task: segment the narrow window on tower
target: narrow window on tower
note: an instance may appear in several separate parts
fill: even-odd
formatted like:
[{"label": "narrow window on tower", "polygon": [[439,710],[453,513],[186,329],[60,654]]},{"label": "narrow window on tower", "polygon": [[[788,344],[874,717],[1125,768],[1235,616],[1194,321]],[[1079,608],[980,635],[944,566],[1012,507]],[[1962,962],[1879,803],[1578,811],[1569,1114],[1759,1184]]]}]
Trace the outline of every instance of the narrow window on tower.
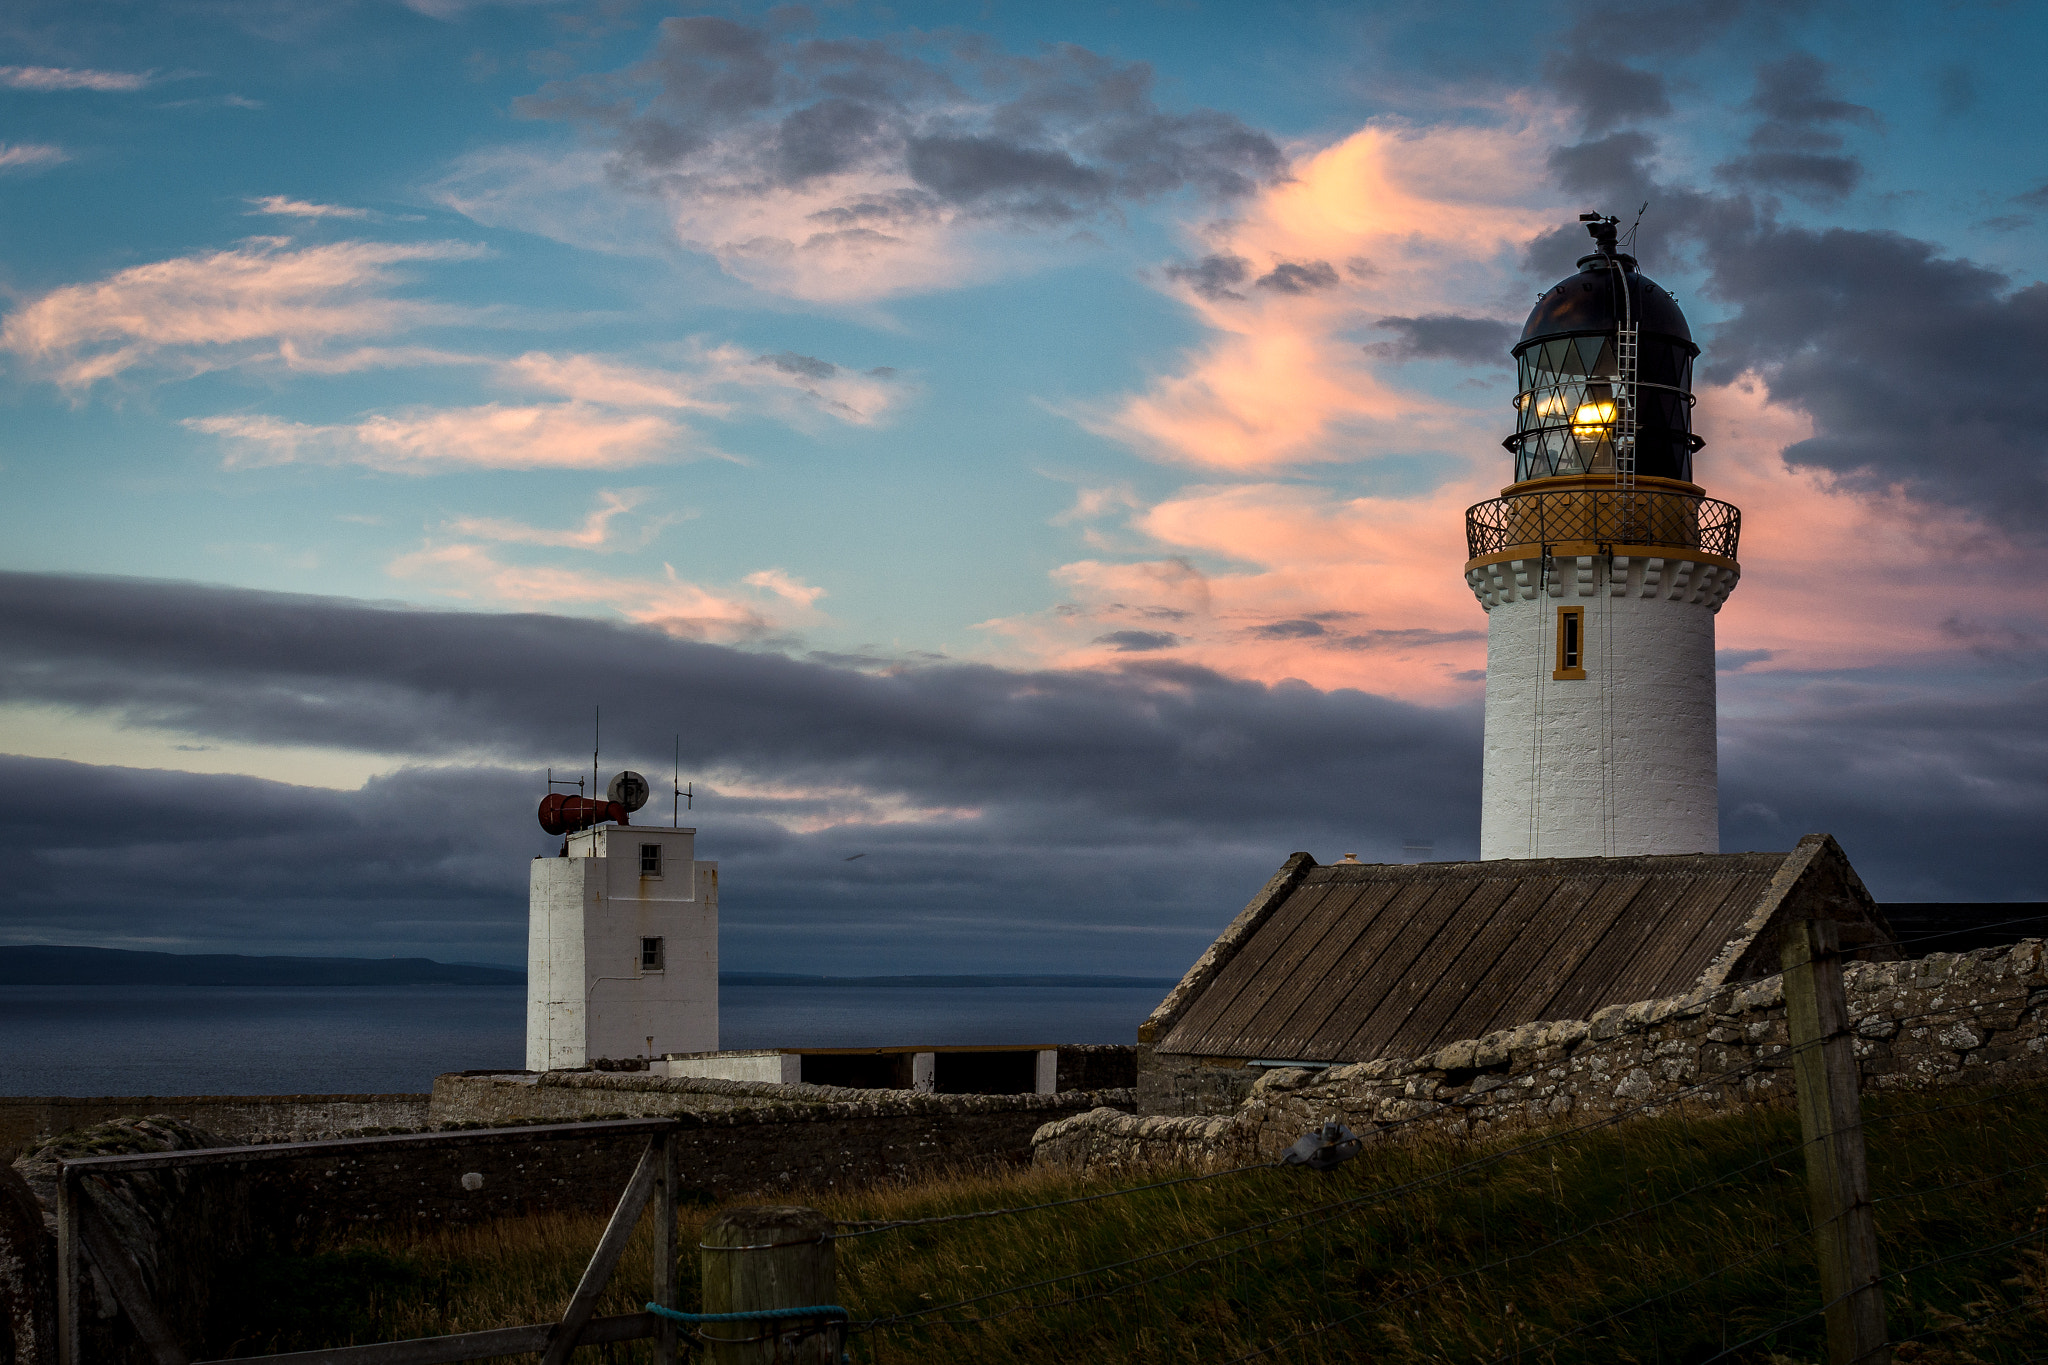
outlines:
[{"label": "narrow window on tower", "polygon": [[1584,608],[1578,606],[1558,607],[1556,651],[1556,665],[1553,671],[1553,680],[1583,679],[1587,677],[1584,665]]},{"label": "narrow window on tower", "polygon": [[660,937],[646,937],[641,939],[641,967],[643,972],[658,972],[664,970],[664,939]]},{"label": "narrow window on tower", "polygon": [[644,877],[661,877],[661,846],[657,844],[641,844],[640,849],[640,874]]}]

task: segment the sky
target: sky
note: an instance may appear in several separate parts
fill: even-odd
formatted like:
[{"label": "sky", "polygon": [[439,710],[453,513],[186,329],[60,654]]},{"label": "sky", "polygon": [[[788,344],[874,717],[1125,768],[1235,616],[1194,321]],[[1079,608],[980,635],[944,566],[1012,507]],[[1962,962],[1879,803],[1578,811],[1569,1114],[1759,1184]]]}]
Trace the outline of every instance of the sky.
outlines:
[{"label": "sky", "polygon": [[0,819],[22,853],[0,906],[0,941],[519,962],[546,770],[587,772],[601,706],[602,765],[690,783],[701,856],[721,862],[723,963],[734,970],[1178,973],[1293,850],[1382,861],[1476,857],[1485,616],[1463,580],[1462,512],[1510,480],[1511,344],[1537,294],[1573,269],[1589,209],[1636,218],[1643,271],[1675,292],[1699,341],[1696,478],[1743,511],[1742,582],[1718,618],[1723,848],[1787,848],[1810,830],[1836,834],[1880,901],[2048,899],[2048,292],[2047,15],[2023,4],[926,4],[721,7],[449,0],[20,0],[0,20]]}]

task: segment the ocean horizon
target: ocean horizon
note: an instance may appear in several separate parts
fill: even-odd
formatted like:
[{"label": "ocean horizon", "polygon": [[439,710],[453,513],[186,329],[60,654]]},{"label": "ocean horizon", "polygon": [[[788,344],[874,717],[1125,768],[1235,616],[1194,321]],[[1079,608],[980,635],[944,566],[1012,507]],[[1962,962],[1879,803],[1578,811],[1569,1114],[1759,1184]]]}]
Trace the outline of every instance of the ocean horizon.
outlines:
[{"label": "ocean horizon", "polygon": [[[523,1066],[524,988],[519,984],[311,987],[130,985],[0,985],[0,1094],[12,1096],[153,1096],[425,1092],[441,1072]],[[1173,982],[1158,978],[1000,977],[831,978],[733,972],[721,977],[720,1047],[1127,1043]]]}]

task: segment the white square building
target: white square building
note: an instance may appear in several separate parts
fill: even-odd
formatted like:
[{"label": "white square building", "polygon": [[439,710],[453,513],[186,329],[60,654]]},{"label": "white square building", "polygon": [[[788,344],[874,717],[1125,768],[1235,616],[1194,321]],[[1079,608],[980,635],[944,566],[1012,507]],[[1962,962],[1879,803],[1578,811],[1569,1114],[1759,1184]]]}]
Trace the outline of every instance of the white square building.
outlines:
[{"label": "white square building", "polygon": [[583,1067],[593,1058],[655,1057],[668,1052],[707,1052],[718,1048],[718,864],[694,860],[694,828],[604,826],[569,834],[562,857],[537,857],[531,863],[526,1068],[535,1071]]}]

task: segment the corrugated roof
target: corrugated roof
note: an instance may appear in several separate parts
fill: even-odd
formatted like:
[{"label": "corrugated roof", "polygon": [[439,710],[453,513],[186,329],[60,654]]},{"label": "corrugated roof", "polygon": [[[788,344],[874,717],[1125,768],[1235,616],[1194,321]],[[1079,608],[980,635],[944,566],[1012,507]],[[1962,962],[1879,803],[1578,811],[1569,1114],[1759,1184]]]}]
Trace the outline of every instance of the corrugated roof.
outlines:
[{"label": "corrugated roof", "polygon": [[1882,937],[1881,918],[1833,839],[1812,835],[1793,852],[1497,861],[1411,865],[1318,865],[1305,854],[1296,854],[1171,994],[1139,1036],[1160,1052],[1255,1059],[1345,1062],[1425,1054],[1447,1043],[1538,1020],[1583,1019],[1604,1006],[1677,995],[1704,981],[1746,980],[1775,969],[1775,937],[1762,934],[1792,909],[1858,926],[1844,933],[1845,947]]}]

